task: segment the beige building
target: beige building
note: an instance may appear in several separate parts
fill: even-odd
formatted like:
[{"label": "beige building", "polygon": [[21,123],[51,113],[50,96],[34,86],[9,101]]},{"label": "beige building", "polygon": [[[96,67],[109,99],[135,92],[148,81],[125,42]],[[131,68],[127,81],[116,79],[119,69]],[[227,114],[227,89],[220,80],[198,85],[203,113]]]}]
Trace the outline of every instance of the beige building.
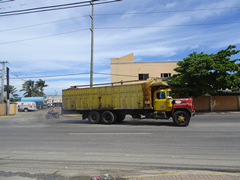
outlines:
[{"label": "beige building", "polygon": [[173,69],[177,67],[177,62],[179,61],[164,61],[144,62],[134,62],[134,53],[132,53],[125,56],[118,58],[112,58],[111,61],[111,83],[116,82],[122,81],[143,80],[150,78],[155,78],[160,79],[162,78],[171,76],[176,73]]}]

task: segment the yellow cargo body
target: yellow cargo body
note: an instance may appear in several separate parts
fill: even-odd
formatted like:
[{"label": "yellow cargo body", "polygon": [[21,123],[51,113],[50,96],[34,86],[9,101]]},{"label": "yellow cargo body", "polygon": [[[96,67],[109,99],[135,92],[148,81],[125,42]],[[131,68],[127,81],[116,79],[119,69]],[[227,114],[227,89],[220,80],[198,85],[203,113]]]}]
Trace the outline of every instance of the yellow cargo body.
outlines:
[{"label": "yellow cargo body", "polygon": [[62,99],[63,97],[62,105],[64,110],[90,110],[97,109],[101,110],[101,109],[105,110],[118,109],[145,109],[152,108],[151,85],[157,80],[153,79],[149,79],[149,80],[143,83],[139,84],[113,86],[95,87],[91,88],[71,89],[67,89],[62,91]]}]

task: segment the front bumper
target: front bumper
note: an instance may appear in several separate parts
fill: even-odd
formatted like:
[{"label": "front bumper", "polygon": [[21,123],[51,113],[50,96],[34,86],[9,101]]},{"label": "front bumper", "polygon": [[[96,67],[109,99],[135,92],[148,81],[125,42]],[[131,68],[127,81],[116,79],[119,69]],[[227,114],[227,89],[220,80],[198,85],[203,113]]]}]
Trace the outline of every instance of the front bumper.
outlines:
[{"label": "front bumper", "polygon": [[195,116],[195,109],[191,114],[191,116]]}]

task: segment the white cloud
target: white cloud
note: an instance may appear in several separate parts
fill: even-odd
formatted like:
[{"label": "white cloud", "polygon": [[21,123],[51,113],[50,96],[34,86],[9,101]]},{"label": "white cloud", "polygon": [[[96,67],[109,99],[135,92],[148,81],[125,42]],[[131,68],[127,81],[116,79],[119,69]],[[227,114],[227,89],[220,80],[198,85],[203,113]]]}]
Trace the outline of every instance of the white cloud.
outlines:
[{"label": "white cloud", "polygon": [[[135,56],[135,61],[144,61],[154,59],[168,60],[171,59],[179,60],[185,58],[181,55],[189,54],[194,51],[199,52],[205,51],[214,53],[226,47],[231,44],[236,44],[239,50],[240,42],[239,29],[240,24],[230,24],[214,25],[213,23],[231,22],[238,21],[239,13],[239,9],[222,9],[214,10],[212,8],[238,7],[240,1],[236,0],[214,0],[210,1],[186,0],[181,1],[173,0],[165,0],[161,1],[151,0],[124,0],[119,2],[95,6],[95,28],[120,27],[168,26],[176,25],[199,24],[212,24],[212,25],[163,27],[148,28],[104,29],[96,29],[94,39],[94,72],[105,72],[110,75],[110,59],[121,57],[127,54],[134,52]],[[91,37],[90,30],[82,31],[44,38],[34,39],[33,38],[90,28],[91,22],[89,17],[82,17],[91,13],[91,6],[81,8],[50,12],[0,18],[1,27],[0,31],[24,26],[28,26],[75,17],[81,17],[59,22],[8,31],[0,32],[0,61],[9,61],[10,70],[21,76],[27,76],[29,80],[34,76],[40,76],[66,74],[86,73],[90,72],[90,67]],[[57,90],[59,94],[61,89],[69,87],[76,84],[89,84],[89,75],[81,75],[79,76],[63,76],[47,78],[43,77],[50,86],[44,89],[46,93],[52,94]],[[51,1],[40,1],[20,0],[11,2],[12,10],[18,9],[21,3],[27,3],[20,8],[41,7],[39,6],[53,5]],[[94,83],[97,83],[110,81],[110,76],[94,74]],[[15,79],[10,82],[19,89],[24,81]],[[169,13],[137,14],[127,14],[130,13],[153,12],[162,12],[164,11],[176,11]],[[23,39],[33,39],[32,40],[6,44],[1,43],[21,40]],[[212,10],[177,12],[181,10],[196,10],[198,9],[212,9]],[[68,3],[68,0],[60,0],[55,4]],[[107,15],[101,16],[96,14],[117,14],[118,12],[122,15]],[[1,3],[0,8],[7,5],[5,3]],[[16,77],[12,73],[11,77]]]}]

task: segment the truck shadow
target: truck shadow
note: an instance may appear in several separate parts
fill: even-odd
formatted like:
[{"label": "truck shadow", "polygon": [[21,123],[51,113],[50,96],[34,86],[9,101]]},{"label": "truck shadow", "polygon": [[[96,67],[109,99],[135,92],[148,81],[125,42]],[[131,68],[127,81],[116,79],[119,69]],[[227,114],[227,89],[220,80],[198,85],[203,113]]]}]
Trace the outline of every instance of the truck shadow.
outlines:
[{"label": "truck shadow", "polygon": [[56,123],[63,124],[80,124],[91,125],[108,126],[163,126],[176,127],[176,125],[170,120],[168,121],[164,120],[160,121],[162,120],[157,121],[159,120],[125,120],[122,122],[117,123],[109,125],[100,123],[101,124],[90,124],[88,120],[80,120],[74,119],[70,119],[68,120],[64,120],[56,122]]},{"label": "truck shadow", "polygon": [[175,127],[176,125],[171,121],[163,121],[151,120],[153,121],[145,120],[127,120],[119,123],[113,124],[116,125],[123,125],[128,126],[126,125],[135,126],[170,126]]}]

